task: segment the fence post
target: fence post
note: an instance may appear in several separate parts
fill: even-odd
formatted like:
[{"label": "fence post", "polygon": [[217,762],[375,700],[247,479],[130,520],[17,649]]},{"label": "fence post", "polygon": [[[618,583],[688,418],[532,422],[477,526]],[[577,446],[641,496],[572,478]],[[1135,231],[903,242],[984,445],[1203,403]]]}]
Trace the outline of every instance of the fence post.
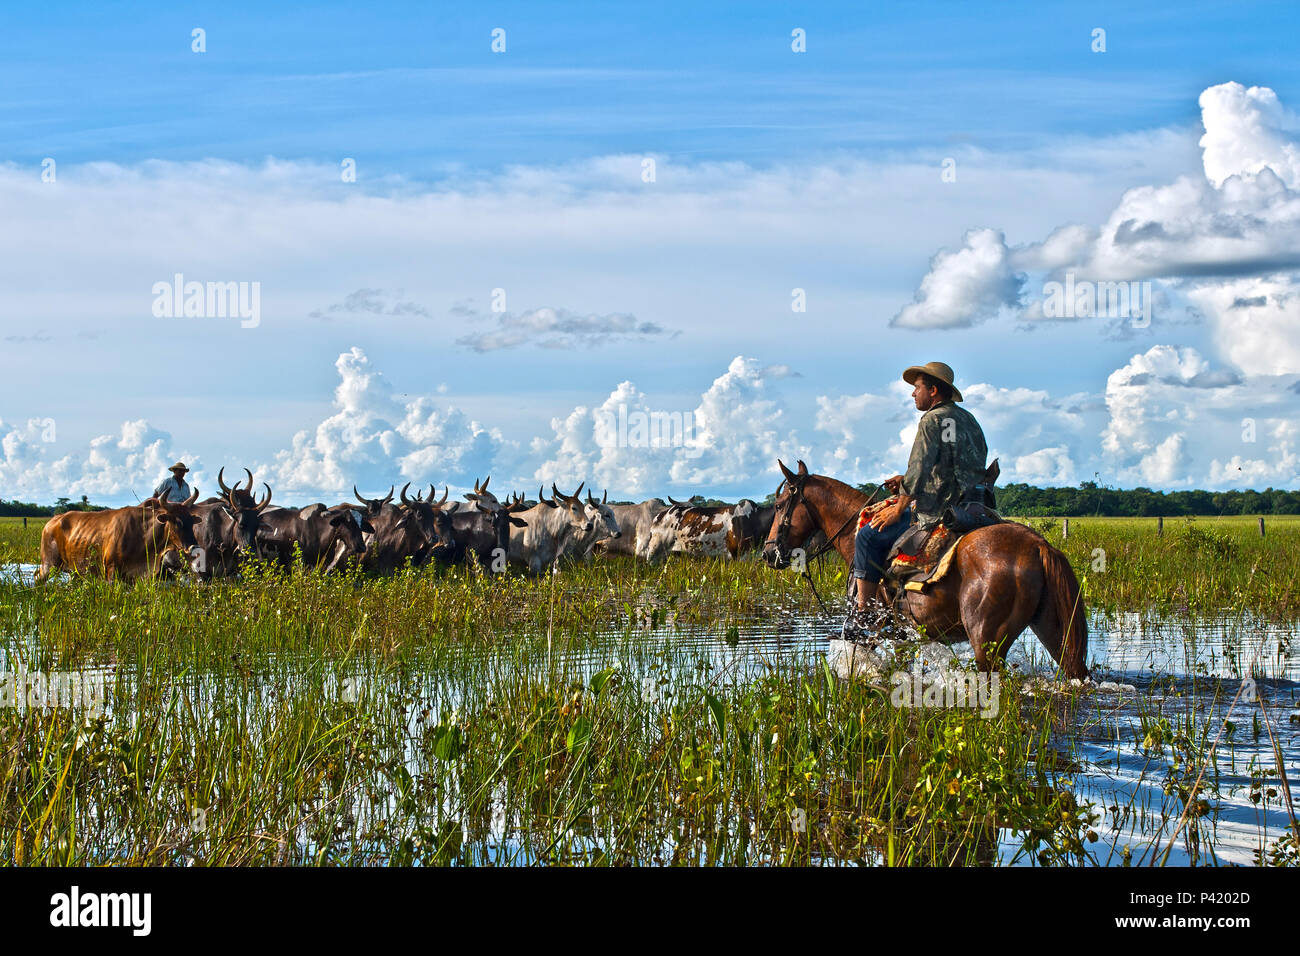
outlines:
[{"label": "fence post", "polygon": [[1163,535],[1163,516],[1158,516],[1157,523],[1157,536],[1160,537]]},{"label": "fence post", "polygon": [[1069,531],[1069,521],[1068,517],[1063,519],[1062,536],[1063,540],[1068,539]]},{"label": "fence post", "polygon": [[1265,537],[1265,520],[1263,516],[1259,516],[1258,523],[1259,534],[1261,538]]},{"label": "fence post", "polygon": [[26,529],[27,527],[27,518],[25,515],[23,518],[23,528]]}]

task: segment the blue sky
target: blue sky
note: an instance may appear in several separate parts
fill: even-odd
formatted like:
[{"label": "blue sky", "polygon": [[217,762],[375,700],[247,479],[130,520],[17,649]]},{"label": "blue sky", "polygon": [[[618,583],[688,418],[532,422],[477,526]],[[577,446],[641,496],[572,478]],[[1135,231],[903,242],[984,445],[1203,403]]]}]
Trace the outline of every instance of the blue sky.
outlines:
[{"label": "blue sky", "polygon": [[[744,4],[397,3],[363,7],[350,3],[274,4],[149,4],[96,2],[7,8],[0,40],[0,78],[7,93],[0,130],[10,160],[31,162],[56,152],[85,161],[219,158],[242,162],[357,154],[376,172],[429,177],[452,165],[488,168],[646,150],[712,160],[778,161],[819,151],[936,148],[955,142],[1001,148],[1031,145],[1053,137],[1196,122],[1195,94],[1226,76],[1287,91],[1295,85],[1294,39],[1300,18],[1295,4],[1184,4],[1158,11],[1127,3]],[[790,30],[797,25],[808,32],[808,54],[790,55]],[[207,53],[191,54],[189,35],[194,26],[207,30]],[[1108,31],[1104,57],[1089,50],[1094,26]],[[490,30],[507,30],[507,53],[490,52]]]},{"label": "blue sky", "polygon": [[[253,464],[301,499],[408,479],[465,485],[487,468],[515,483],[598,481],[617,494],[763,494],[775,484],[774,455],[807,455],[814,468],[859,481],[901,468],[912,421],[896,372],[910,363],[943,358],[984,402],[971,401],[1010,477],[1046,483],[1092,479],[1160,487],[1295,485],[1292,277],[1255,254],[1291,242],[1293,222],[1258,212],[1286,207],[1299,92],[1295,4],[1186,4],[1163,12],[1122,4],[507,4],[168,4],[91,3],[5,9],[0,37],[0,289],[0,338],[11,373],[0,387],[0,497],[50,498],[71,492],[119,503],[142,491],[163,458],[190,455],[202,484],[223,464]],[[1160,304],[1150,328],[1103,322],[1041,323],[1028,312],[1046,280],[1064,270],[1155,284]],[[151,316],[151,285],[180,271],[192,279],[260,283],[263,315],[257,328]],[[591,414],[612,400],[711,418],[697,456],[602,446]],[[1112,216],[1136,207],[1167,245],[1117,249]],[[1268,225],[1226,253],[1211,234],[1225,215]],[[1238,279],[1196,280],[1187,259],[1238,256]],[[1069,225],[1096,233],[1062,259],[1046,240]],[[1259,192],[1245,201],[1212,175],[1222,165]],[[916,324],[898,320],[927,285],[933,293]],[[1203,159],[1198,142],[1212,120],[1222,143]],[[1256,182],[1263,164],[1282,178],[1282,197]],[[505,289],[512,326],[489,307],[495,288]],[[1258,419],[1260,439],[1241,445],[1244,418]],[[806,289],[808,312],[790,312],[793,288]],[[806,30],[807,53],[791,52],[792,29]],[[356,160],[357,182],[340,181],[343,158]],[[56,160],[57,182],[39,183],[45,159]],[[505,29],[506,52],[490,51],[492,29]],[[1226,89],[1268,88],[1280,103]],[[191,52],[193,28],[205,30],[206,53]],[[1105,53],[1091,51],[1093,28],[1105,29]],[[655,183],[640,179],[644,158],[657,162]],[[956,162],[956,183],[939,179],[944,160]],[[1198,185],[1194,199],[1177,193],[1180,176]]]}]

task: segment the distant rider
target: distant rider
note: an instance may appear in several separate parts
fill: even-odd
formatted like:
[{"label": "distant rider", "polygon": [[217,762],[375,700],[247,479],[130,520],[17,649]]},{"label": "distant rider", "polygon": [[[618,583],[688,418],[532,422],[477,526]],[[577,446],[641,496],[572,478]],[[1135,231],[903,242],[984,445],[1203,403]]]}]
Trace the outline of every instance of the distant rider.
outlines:
[{"label": "distant rider", "polygon": [[183,501],[189,498],[192,491],[183,478],[189,470],[183,462],[178,461],[169,469],[171,474],[160,482],[153,492],[153,497],[163,500]]}]

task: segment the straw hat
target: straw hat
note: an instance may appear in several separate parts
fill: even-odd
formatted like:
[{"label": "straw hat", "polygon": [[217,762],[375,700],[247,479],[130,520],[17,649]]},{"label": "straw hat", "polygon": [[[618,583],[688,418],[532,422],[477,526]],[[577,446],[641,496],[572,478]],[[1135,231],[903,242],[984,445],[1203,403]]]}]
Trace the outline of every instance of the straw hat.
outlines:
[{"label": "straw hat", "polygon": [[187,472],[189,470],[183,462],[178,461],[170,467],[168,471],[179,471],[183,473]]},{"label": "straw hat", "polygon": [[921,373],[947,384],[952,388],[952,399],[957,402],[963,402],[963,397],[954,384],[954,373],[951,367],[941,362],[930,362],[924,365],[908,367],[902,374],[903,380],[909,384],[915,384],[916,379]]}]

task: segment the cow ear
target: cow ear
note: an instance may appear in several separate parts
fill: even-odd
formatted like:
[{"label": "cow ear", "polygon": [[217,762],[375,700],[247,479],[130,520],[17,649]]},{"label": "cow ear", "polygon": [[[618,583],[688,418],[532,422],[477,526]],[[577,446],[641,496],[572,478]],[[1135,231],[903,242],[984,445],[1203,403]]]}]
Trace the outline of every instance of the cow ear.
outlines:
[{"label": "cow ear", "polygon": [[509,520],[511,524],[517,527],[526,527],[528,526],[526,521],[513,516],[510,516]]},{"label": "cow ear", "polygon": [[374,527],[367,519],[363,518],[360,524],[360,530],[367,533],[374,533]]}]

